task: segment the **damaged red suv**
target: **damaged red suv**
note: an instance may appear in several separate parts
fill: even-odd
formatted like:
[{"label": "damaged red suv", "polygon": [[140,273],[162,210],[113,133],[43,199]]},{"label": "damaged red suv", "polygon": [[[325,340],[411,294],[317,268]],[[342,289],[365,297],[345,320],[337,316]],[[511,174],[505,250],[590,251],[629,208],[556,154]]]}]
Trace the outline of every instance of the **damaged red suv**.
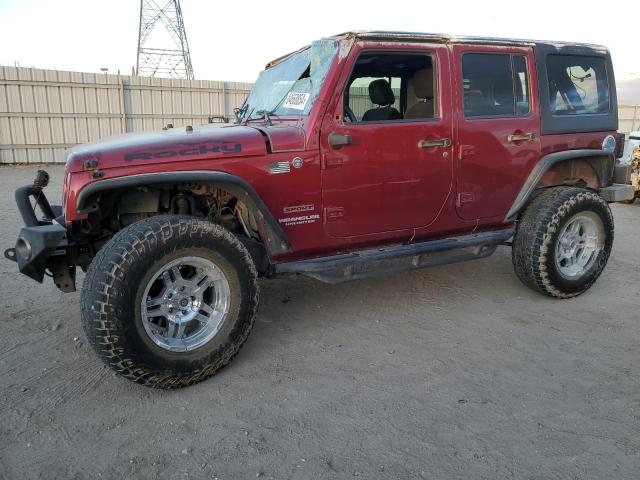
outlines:
[{"label": "damaged red suv", "polygon": [[[84,329],[97,354],[120,375],[143,385],[165,388],[183,387],[211,376],[233,358],[252,330],[258,299],[258,277],[298,272],[329,283],[485,257],[502,244],[511,246],[515,273],[524,284],[546,295],[561,298],[577,296],[592,286],[606,265],[613,243],[614,224],[608,202],[629,200],[635,195],[616,160],[623,148],[618,126],[615,83],[609,50],[596,45],[386,32],[357,32],[328,37],[267,64],[232,125],[172,128],[108,139],[74,148],[67,161],[62,206],[51,206],[44,193],[46,173],[15,193],[25,225],[6,257],[16,261],[21,272],[40,282],[47,273],[62,291],[74,291],[76,267],[86,271],[80,304]],[[43,217],[39,218],[29,202],[35,196]]]}]

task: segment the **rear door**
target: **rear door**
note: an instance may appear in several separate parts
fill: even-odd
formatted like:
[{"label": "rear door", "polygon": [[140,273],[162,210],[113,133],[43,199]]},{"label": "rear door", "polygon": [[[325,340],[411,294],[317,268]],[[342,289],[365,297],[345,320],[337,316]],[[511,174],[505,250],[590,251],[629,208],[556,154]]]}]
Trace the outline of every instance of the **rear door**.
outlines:
[{"label": "rear door", "polygon": [[[450,89],[449,55],[446,47],[424,45],[380,50],[379,46],[360,45],[352,50],[348,68],[343,74],[337,94],[343,96],[334,115],[324,121],[321,134],[322,162],[322,188],[325,230],[329,236],[349,237],[411,229],[428,225],[440,214],[453,185],[453,159],[451,153],[453,119]],[[387,83],[394,92],[392,105],[375,106],[375,98],[369,96],[369,83],[382,81]],[[428,84],[428,92],[418,92],[426,98],[418,98],[413,90],[414,77]],[[334,145],[331,138],[346,140],[344,145]],[[393,112],[392,118],[382,119],[385,109]],[[417,103],[425,103],[425,109],[412,109]],[[423,78],[428,77],[430,68],[434,86]]]},{"label": "rear door", "polygon": [[464,219],[478,219],[494,217],[504,217],[526,178],[540,156],[540,130],[537,91],[533,86],[537,85],[533,49],[529,47],[517,47],[462,45],[455,45],[453,49],[457,82],[458,114],[458,188],[456,204],[458,215]]}]

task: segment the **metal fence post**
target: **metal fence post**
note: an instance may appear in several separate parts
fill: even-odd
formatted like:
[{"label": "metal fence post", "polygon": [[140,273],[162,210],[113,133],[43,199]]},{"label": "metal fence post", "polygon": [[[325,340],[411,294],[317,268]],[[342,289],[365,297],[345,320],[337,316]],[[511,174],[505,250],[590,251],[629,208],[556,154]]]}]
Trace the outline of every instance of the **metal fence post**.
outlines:
[{"label": "metal fence post", "polygon": [[121,133],[126,133],[126,122],[125,99],[125,95],[124,80],[119,77],[120,82],[119,97],[120,102],[121,124]]},{"label": "metal fence post", "polygon": [[123,104],[123,117],[125,125],[124,126],[124,133],[128,133],[133,131],[133,121],[132,116],[133,108],[132,110],[131,88],[126,88],[131,86],[131,82],[128,80],[122,80]]},{"label": "metal fence post", "polygon": [[228,121],[229,117],[230,103],[230,97],[229,93],[228,82],[224,81],[223,84],[223,101],[224,109],[223,113],[224,121]]}]

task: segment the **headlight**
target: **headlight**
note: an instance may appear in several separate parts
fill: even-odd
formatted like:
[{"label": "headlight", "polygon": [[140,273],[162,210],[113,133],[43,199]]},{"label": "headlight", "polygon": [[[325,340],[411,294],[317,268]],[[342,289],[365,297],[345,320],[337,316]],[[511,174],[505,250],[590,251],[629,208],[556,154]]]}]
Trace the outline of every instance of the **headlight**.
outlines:
[{"label": "headlight", "polygon": [[616,140],[614,136],[610,135],[609,135],[604,138],[602,145],[602,150],[613,153],[615,151],[616,147]]}]

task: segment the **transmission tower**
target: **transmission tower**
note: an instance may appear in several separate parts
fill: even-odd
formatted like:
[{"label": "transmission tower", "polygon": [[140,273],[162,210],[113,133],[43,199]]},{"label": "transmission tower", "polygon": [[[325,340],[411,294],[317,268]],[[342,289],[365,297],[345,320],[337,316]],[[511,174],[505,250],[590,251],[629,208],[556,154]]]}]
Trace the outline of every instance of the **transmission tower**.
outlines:
[{"label": "transmission tower", "polygon": [[140,0],[140,16],[136,73],[142,76],[154,76],[184,79],[194,79],[194,76],[187,39],[179,0]]}]

